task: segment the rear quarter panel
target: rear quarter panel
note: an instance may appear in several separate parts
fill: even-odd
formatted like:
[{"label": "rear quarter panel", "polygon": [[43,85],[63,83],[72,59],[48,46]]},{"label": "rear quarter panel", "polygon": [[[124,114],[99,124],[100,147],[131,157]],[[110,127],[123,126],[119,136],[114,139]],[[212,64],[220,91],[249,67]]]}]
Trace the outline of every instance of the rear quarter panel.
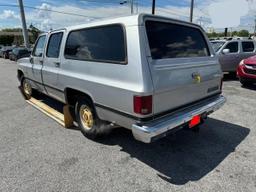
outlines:
[{"label": "rear quarter panel", "polygon": [[[151,93],[153,92],[152,83],[143,83],[146,82],[151,82],[147,63],[142,64],[141,60],[142,56],[139,37],[139,30],[138,26],[124,26],[127,48],[127,64],[117,64],[100,62],[84,61],[67,59],[63,56],[61,67],[59,73],[58,82],[59,82],[58,86],[61,90],[65,90],[65,88],[72,88],[83,92],[89,95],[97,106],[102,106],[130,115],[135,115],[133,111],[133,96],[138,95]],[[65,40],[68,34],[67,32],[64,37]],[[106,118],[101,115],[102,120]],[[61,55],[64,55],[63,51]]]}]

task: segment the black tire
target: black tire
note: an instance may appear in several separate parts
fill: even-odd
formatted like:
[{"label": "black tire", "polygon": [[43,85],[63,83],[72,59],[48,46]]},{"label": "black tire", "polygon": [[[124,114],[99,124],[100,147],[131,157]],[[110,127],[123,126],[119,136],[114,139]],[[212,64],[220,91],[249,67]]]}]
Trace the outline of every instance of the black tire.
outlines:
[{"label": "black tire", "polygon": [[232,79],[237,79],[237,75],[236,72],[229,72],[229,77]]},{"label": "black tire", "polygon": [[[99,119],[96,113],[92,103],[86,98],[84,97],[82,97],[78,99],[75,106],[75,112],[76,120],[83,135],[91,139],[95,139],[104,134],[104,131],[102,131],[102,127],[104,130],[104,126],[105,126],[103,121]],[[84,110],[87,112],[82,112]],[[86,118],[87,116],[87,121],[85,120]],[[90,121],[91,119],[92,121],[92,122]]]},{"label": "black tire", "polygon": [[254,83],[244,80],[245,79],[240,79],[240,82],[243,86],[248,87],[246,86],[250,86]]},{"label": "black tire", "polygon": [[23,93],[26,99],[30,99],[32,96],[32,91],[33,93],[32,87],[28,81],[24,78],[22,78],[21,81],[21,85]]}]

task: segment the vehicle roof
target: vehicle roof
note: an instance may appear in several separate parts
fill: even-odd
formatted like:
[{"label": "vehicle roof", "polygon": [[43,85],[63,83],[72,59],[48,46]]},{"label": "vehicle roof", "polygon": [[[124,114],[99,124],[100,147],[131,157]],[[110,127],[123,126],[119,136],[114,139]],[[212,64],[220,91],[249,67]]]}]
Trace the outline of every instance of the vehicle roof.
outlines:
[{"label": "vehicle roof", "polygon": [[110,18],[101,19],[99,20],[95,20],[88,22],[87,23],[73,26],[65,27],[67,28],[58,29],[50,31],[51,32],[62,30],[68,30],[66,31],[74,30],[82,28],[98,26],[107,25],[116,23],[120,23],[126,26],[130,26],[143,25],[144,19],[145,17],[155,19],[159,19],[170,20],[179,23],[201,28],[199,25],[193,23],[175,19],[167,17],[149,14],[141,13],[143,14],[135,14],[133,15]]},{"label": "vehicle roof", "polygon": [[1,49],[3,50],[12,50],[14,48],[11,46],[6,46]]},{"label": "vehicle roof", "polygon": [[16,47],[13,49],[22,50],[27,50],[27,48],[25,47]]},{"label": "vehicle roof", "polygon": [[209,42],[235,42],[239,41],[241,42],[250,41],[254,41],[252,42],[256,41],[252,39],[233,39],[229,40],[225,39],[222,39],[218,40],[212,40]]}]

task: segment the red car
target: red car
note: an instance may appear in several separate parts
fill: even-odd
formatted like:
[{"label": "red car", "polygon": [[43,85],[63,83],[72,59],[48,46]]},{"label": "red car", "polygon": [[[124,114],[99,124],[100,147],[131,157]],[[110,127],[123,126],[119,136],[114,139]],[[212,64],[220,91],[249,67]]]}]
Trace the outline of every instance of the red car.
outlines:
[{"label": "red car", "polygon": [[241,61],[237,69],[237,75],[242,85],[246,86],[249,85],[253,85],[251,84],[256,83],[256,56],[251,56],[253,57],[250,57]]}]

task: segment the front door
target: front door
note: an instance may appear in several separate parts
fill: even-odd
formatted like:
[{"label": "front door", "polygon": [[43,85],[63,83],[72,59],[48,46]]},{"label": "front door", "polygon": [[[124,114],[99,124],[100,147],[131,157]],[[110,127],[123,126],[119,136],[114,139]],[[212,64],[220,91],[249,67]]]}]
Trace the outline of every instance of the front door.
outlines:
[{"label": "front door", "polygon": [[46,35],[43,35],[39,37],[36,43],[33,51],[30,58],[30,62],[32,65],[31,71],[29,73],[29,78],[30,78],[32,82],[31,82],[33,87],[43,92],[44,92],[44,88],[42,84],[42,77],[41,73],[43,65],[44,57],[44,50],[46,38]]},{"label": "front door", "polygon": [[[221,65],[223,72],[235,72],[238,65],[240,61],[240,53],[239,47],[240,49],[239,42],[237,41],[233,41],[235,42],[230,42],[221,50],[219,58],[219,61]],[[229,49],[229,53],[223,53],[224,48],[225,49]]]},{"label": "front door", "polygon": [[63,31],[56,31],[52,33],[51,33],[48,39],[49,39],[47,45],[46,52],[44,60],[44,64],[42,70],[43,82],[46,90],[48,94],[60,100],[63,100],[63,93],[62,91],[58,89],[57,84],[59,69],[61,66],[60,48],[62,43]]}]

